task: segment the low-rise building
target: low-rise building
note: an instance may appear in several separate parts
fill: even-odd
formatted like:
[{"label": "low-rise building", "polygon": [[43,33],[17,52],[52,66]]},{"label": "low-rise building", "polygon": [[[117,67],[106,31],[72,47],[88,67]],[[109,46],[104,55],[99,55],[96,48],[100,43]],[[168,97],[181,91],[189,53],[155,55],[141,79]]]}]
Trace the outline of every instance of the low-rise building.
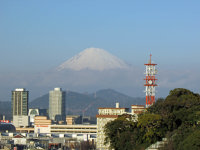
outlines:
[{"label": "low-rise building", "polygon": [[52,123],[52,121],[47,119],[47,116],[35,116],[35,120],[34,118],[35,122],[34,129],[34,133],[50,133],[50,126]]},{"label": "low-rise building", "polygon": [[97,125],[87,125],[80,124],[76,125],[51,125],[50,128],[50,133],[77,133],[84,134],[82,133],[91,134],[96,134],[97,132]]},{"label": "low-rise building", "polygon": [[82,116],[78,115],[67,115],[66,117],[66,121],[67,125],[81,124],[82,122]]},{"label": "low-rise building", "polygon": [[30,118],[30,126],[34,126],[35,118],[35,116],[48,116],[47,109],[36,109],[30,108],[32,109],[29,109],[28,115]]},{"label": "low-rise building", "polygon": [[145,109],[145,105],[131,105],[131,114],[133,115],[137,115],[144,112],[146,108]]},{"label": "low-rise building", "polygon": [[12,138],[13,140],[15,145],[18,145],[16,144],[21,145],[26,145],[26,142],[27,140],[24,136],[19,134],[20,135],[17,135]]},{"label": "low-rise building", "polygon": [[52,123],[53,122],[46,117],[48,116],[35,116],[34,121],[35,119],[35,126],[38,125],[51,125]]},{"label": "low-rise building", "polygon": [[138,119],[138,115],[146,111],[145,105],[131,105],[131,114],[135,116],[134,121],[137,121]]},{"label": "low-rise building", "polygon": [[29,126],[29,121],[30,123],[29,116],[25,115],[15,115],[17,116],[13,116],[13,123],[15,127],[25,127]]},{"label": "low-rise building", "polygon": [[119,103],[116,103],[116,108],[99,108],[98,112],[100,113],[97,116],[96,114],[97,120],[97,148],[98,150],[102,150],[109,149],[109,144],[105,145],[104,144],[105,135],[104,132],[104,127],[109,121],[113,121],[114,119],[118,118],[118,116],[123,114],[127,114],[129,110],[129,108],[121,108],[119,107]]}]

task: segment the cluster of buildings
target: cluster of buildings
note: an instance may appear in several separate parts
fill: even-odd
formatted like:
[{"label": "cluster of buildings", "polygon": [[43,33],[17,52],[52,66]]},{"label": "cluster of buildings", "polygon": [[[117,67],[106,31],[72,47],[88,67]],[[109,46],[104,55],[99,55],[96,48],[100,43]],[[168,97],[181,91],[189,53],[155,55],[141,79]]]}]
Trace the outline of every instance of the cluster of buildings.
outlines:
[{"label": "cluster of buildings", "polygon": [[[109,149],[109,144],[105,145],[104,142],[105,136],[104,131],[104,127],[108,122],[113,120],[124,114],[130,114],[135,116],[135,120],[137,120],[137,115],[145,111],[145,109],[151,105],[155,102],[155,92],[156,80],[155,76],[157,72],[155,68],[155,64],[151,63],[151,54],[150,56],[150,60],[146,66],[146,76],[145,80],[146,94],[146,105],[131,105],[131,111],[129,111],[129,108],[121,108],[118,102],[115,107],[111,108],[99,108],[96,116],[97,122],[96,124],[83,124],[81,116],[66,116],[65,111],[65,101],[66,93],[60,88],[56,88],[49,92],[49,107],[48,111],[44,109],[28,109],[28,105],[29,93],[26,89],[22,88],[15,89],[12,93],[12,110],[13,120],[12,124],[8,124],[11,130],[4,128],[0,128],[0,141],[5,141],[4,144],[9,143],[13,146],[20,145],[24,148],[25,146],[29,145],[37,147],[39,143],[40,148],[47,149],[51,148],[53,146],[57,148],[68,148],[70,147],[75,148],[78,144],[80,149],[81,142],[87,142],[87,145],[82,145],[87,146],[92,146],[89,148],[101,150]],[[4,125],[0,123],[0,127]]]},{"label": "cluster of buildings", "polygon": [[[25,149],[27,145],[32,145],[29,143],[35,143],[35,147],[39,142],[41,147],[46,149],[46,147],[53,146],[57,148],[66,147],[73,147],[79,145],[80,147],[80,143],[83,142],[90,141],[89,145],[92,145],[92,147],[96,147],[96,136],[97,128],[96,124],[82,124],[83,119],[82,116],[76,115],[67,115],[66,117],[65,110],[65,106],[66,92],[60,88],[56,88],[49,92],[49,109],[42,109],[28,108],[29,96],[29,92],[24,88],[16,88],[12,93],[12,119],[13,117],[12,123],[8,123],[10,122],[4,118],[0,124],[0,147],[3,141],[3,145],[6,145],[11,148],[11,147],[15,146],[19,149]],[[45,146],[41,144],[45,141]]]},{"label": "cluster of buildings", "polygon": [[[102,150],[109,149],[109,144],[104,145],[105,134],[104,136],[104,127],[108,122],[113,120],[124,114],[131,114],[136,116],[141,113],[145,111],[145,105],[131,105],[131,111],[129,111],[129,108],[121,108],[119,104],[120,103],[116,103],[116,107],[110,108],[99,108],[98,113],[96,116],[97,120],[97,124],[81,124],[81,122],[75,122],[74,120],[76,116],[67,116],[65,124],[58,114],[59,122],[52,120],[47,116],[40,116],[38,109],[29,109],[29,115],[19,116],[15,118],[16,123],[15,125],[13,120],[12,131],[10,129],[8,133],[5,129],[4,132],[0,133],[0,140],[10,146],[8,147],[17,147],[22,149],[29,148],[34,145],[35,147],[39,147],[45,149],[57,148],[66,149],[68,148],[71,149],[75,148],[80,149],[84,142],[87,143],[90,148]],[[21,123],[28,120],[22,120],[18,118],[23,118],[24,116],[30,118],[30,121],[34,117],[34,121],[32,125],[27,126],[26,127],[27,123]],[[24,126],[16,126],[16,125],[20,125],[19,124]],[[11,126],[11,124],[8,125]]]},{"label": "cluster of buildings", "polygon": [[28,109],[29,95],[29,91],[25,91],[27,90],[23,88],[18,88],[13,91],[12,92],[12,109],[13,123],[15,127],[22,127],[33,126],[34,124],[35,116],[48,116],[50,122],[60,122],[65,121],[65,92],[60,88],[54,88],[54,90],[50,91],[49,94],[49,107],[48,111],[43,109]]},{"label": "cluster of buildings", "polygon": [[[144,105],[131,105],[131,112],[129,112],[129,108],[120,108],[119,103],[116,103],[116,107],[112,108],[99,108],[98,113],[96,116],[97,122],[96,124],[83,124],[81,116],[73,116],[65,115],[65,101],[66,93],[60,88],[56,88],[49,92],[49,110],[43,109],[28,108],[29,91],[23,88],[19,88],[12,91],[12,109],[13,119],[12,124],[7,124],[7,127],[12,126],[11,130],[7,131],[6,128],[0,135],[0,141],[7,141],[7,143],[11,143],[10,147],[14,146],[18,146],[18,148],[24,148],[28,145],[35,143],[35,147],[38,143],[43,148],[49,147],[53,146],[59,148],[69,147],[69,145],[77,145],[77,142],[79,142],[79,147],[81,142],[89,142],[89,145],[96,149],[108,149],[109,145],[104,145],[104,137],[105,139],[104,131],[104,127],[106,123],[115,119],[120,115],[125,114],[131,114],[136,115],[146,110]],[[41,145],[43,144],[45,140],[45,144]]]}]

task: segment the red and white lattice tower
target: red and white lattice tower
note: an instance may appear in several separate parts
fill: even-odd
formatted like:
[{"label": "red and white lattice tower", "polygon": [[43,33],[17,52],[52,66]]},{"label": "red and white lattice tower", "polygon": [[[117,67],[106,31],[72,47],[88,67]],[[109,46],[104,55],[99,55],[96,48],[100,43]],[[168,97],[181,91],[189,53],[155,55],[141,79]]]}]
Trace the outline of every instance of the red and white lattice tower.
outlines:
[{"label": "red and white lattice tower", "polygon": [[145,81],[145,85],[144,85],[146,88],[145,93],[146,91],[146,107],[148,107],[152,105],[155,101],[155,87],[157,86],[156,82],[157,78],[156,80],[155,76],[157,73],[156,67],[155,67],[157,64],[152,63],[151,60],[152,55],[150,53],[150,59],[148,63],[143,65],[145,65],[146,66],[146,70],[145,75],[146,73],[146,78],[144,79]]}]

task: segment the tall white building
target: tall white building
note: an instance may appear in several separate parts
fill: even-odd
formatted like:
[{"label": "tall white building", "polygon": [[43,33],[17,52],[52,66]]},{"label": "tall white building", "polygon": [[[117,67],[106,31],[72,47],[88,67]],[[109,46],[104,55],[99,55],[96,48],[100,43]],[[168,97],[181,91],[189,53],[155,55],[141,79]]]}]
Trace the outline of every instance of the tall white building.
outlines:
[{"label": "tall white building", "polygon": [[105,145],[104,144],[105,135],[104,132],[104,127],[109,121],[113,121],[114,120],[120,115],[129,113],[129,109],[127,108],[121,108],[119,107],[119,103],[116,103],[116,108],[99,108],[98,113],[100,114],[96,115],[97,119],[97,148],[98,150],[102,150],[109,149],[109,144]]},{"label": "tall white building", "polygon": [[49,118],[52,120],[59,121],[63,120],[64,122],[65,118],[65,92],[60,88],[54,88],[54,90],[50,91],[49,94]]}]

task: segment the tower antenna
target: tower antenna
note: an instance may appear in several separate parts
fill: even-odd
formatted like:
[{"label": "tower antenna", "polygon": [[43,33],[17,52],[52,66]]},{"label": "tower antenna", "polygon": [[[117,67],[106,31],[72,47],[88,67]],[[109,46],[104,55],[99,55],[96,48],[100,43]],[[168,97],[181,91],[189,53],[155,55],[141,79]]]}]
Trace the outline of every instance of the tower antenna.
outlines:
[{"label": "tower antenna", "polygon": [[152,54],[150,54],[150,63],[151,65],[151,60]]},{"label": "tower antenna", "polygon": [[156,84],[157,78],[156,80],[155,76],[157,73],[156,67],[154,66],[158,65],[151,62],[151,60],[152,54],[150,54],[150,59],[148,63],[149,64],[143,64],[146,66],[146,70],[145,74],[146,74],[145,82],[144,87],[145,85],[146,101],[146,107],[148,107],[154,104],[155,102],[155,87],[158,85]]}]

